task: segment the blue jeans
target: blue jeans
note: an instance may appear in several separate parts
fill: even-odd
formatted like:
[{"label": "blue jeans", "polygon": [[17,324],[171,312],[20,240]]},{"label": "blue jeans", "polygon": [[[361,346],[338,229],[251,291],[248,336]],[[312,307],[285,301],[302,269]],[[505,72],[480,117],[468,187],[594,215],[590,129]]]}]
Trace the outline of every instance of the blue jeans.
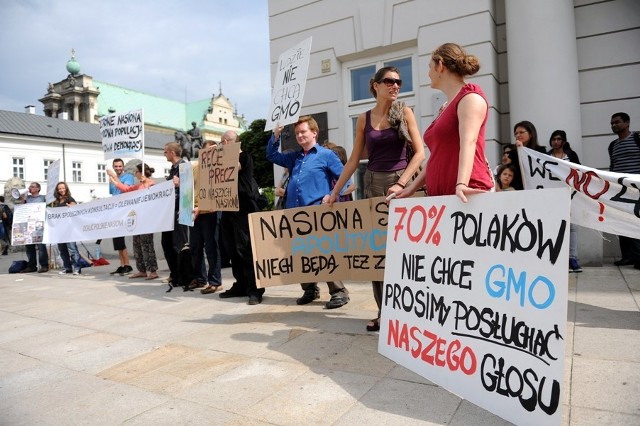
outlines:
[{"label": "blue jeans", "polygon": [[80,271],[81,269],[79,264],[79,260],[80,256],[77,246],[76,242],[69,242],[67,243],[59,243],[58,246],[60,253],[61,258],[63,262],[63,266],[66,271]]},{"label": "blue jeans", "polygon": [[[221,260],[219,248],[219,221],[220,215],[217,211],[212,213],[207,213],[199,214],[195,221],[193,226],[190,231],[190,246],[191,250],[194,275],[194,279],[201,283],[207,283],[216,286],[221,284]],[[208,265],[208,270],[206,270],[204,260],[204,254],[206,254]]]},{"label": "blue jeans", "polygon": [[45,244],[30,244],[25,246],[25,248],[28,260],[28,268],[34,269],[37,268],[36,259],[36,247],[38,251],[38,259],[41,267],[48,268],[49,259],[48,258],[47,248]]}]

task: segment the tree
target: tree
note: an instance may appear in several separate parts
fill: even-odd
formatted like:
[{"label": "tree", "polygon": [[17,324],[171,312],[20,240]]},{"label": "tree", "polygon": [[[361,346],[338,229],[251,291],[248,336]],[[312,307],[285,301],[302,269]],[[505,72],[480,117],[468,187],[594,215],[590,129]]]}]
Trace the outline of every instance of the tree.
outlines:
[{"label": "tree", "polygon": [[239,139],[241,143],[242,150],[249,153],[252,157],[254,165],[254,176],[258,184],[262,188],[272,188],[274,176],[272,163],[266,159],[266,146],[271,135],[270,131],[265,132],[264,129],[266,123],[266,119],[257,119],[252,122],[247,131],[239,135]]}]

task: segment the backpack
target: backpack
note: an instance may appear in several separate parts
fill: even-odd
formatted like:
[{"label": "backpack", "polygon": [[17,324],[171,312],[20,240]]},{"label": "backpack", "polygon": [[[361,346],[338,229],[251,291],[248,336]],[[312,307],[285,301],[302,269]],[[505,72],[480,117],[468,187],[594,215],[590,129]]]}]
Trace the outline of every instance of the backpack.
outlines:
[{"label": "backpack", "polygon": [[[633,137],[635,142],[639,149],[640,149],[640,132],[636,131],[637,132],[633,132]],[[613,149],[613,148],[618,139],[616,139],[609,144],[608,149],[608,153],[611,160]],[[610,164],[609,168],[611,171],[612,165],[612,164]]]},{"label": "backpack", "polygon": [[25,260],[17,260],[12,262],[8,270],[10,274],[16,273],[20,273],[20,272],[28,267],[28,262]]},{"label": "backpack", "polygon": [[11,209],[8,205],[4,204],[2,206],[2,222],[5,226],[10,227],[12,226],[13,222],[13,213]]}]

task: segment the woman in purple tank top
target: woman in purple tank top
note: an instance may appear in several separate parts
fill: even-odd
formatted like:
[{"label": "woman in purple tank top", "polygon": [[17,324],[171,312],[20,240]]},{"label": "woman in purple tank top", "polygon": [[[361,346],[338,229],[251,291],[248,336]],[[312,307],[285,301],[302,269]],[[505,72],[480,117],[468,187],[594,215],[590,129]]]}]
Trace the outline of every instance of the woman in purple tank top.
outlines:
[{"label": "woman in purple tank top", "polygon": [[[370,91],[376,100],[376,105],[370,110],[358,116],[354,146],[350,157],[344,167],[343,171],[332,192],[324,197],[323,202],[330,205],[338,199],[339,191],[356,170],[366,151],[369,161],[364,177],[364,193],[367,198],[390,195],[401,191],[410,181],[424,159],[424,148],[413,111],[404,105],[398,112],[405,117],[393,126],[390,120],[390,111],[398,96],[402,82],[397,67],[385,67],[378,70],[370,82]],[[373,281],[374,297],[378,306],[378,316],[367,324],[367,331],[379,331],[379,321],[381,309],[383,281]],[[406,143],[410,143],[414,153],[409,164],[406,158]]]}]

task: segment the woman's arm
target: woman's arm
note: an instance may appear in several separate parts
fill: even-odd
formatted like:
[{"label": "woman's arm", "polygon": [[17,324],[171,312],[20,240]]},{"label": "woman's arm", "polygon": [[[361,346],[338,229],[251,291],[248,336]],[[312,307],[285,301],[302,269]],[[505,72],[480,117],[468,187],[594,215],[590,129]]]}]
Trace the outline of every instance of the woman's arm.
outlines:
[{"label": "woman's arm", "polygon": [[364,130],[366,117],[366,113],[362,113],[358,117],[356,125],[356,135],[352,152],[347,162],[344,166],[343,170],[332,191],[332,192],[324,197],[322,202],[331,205],[337,200],[340,192],[357,169],[359,164],[360,158],[364,148]]},{"label": "woman's arm", "polygon": [[486,101],[479,95],[475,93],[470,93],[462,98],[459,104],[457,110],[459,125],[460,149],[457,178],[456,182],[455,193],[463,202],[467,202],[466,195],[485,191],[469,188],[468,185],[472,171],[476,147],[477,142],[481,126],[485,119],[488,107]]}]

